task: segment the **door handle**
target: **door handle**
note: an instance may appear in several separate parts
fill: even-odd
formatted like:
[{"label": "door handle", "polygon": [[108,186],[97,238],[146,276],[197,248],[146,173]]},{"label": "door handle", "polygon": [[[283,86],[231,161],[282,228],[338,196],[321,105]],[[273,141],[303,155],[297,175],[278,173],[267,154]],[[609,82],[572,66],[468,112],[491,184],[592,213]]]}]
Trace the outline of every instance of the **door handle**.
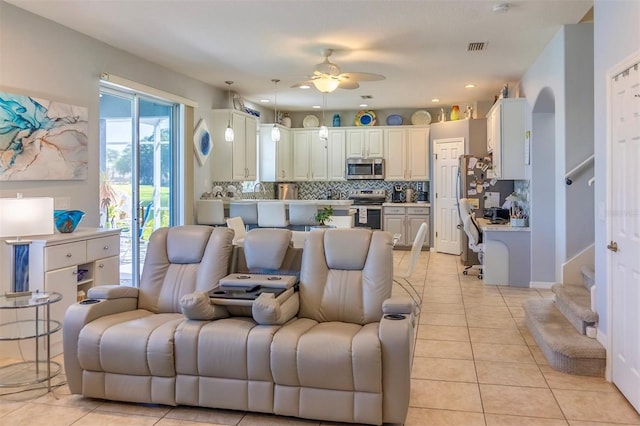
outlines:
[{"label": "door handle", "polygon": [[612,241],[607,245],[607,249],[612,250],[610,251],[617,252],[618,250],[618,246],[616,242]]}]

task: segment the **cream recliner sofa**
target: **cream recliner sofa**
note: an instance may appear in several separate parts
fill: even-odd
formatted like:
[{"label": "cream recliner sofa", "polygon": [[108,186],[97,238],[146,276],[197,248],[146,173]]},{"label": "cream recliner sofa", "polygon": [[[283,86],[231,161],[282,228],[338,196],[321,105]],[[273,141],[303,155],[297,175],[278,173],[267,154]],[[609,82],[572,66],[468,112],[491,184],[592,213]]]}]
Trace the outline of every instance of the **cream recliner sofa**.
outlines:
[{"label": "cream recliner sofa", "polygon": [[[90,290],[89,297],[99,301],[92,304],[75,304],[67,311],[63,328],[65,369],[71,392],[97,398],[132,402],[198,406],[260,412],[314,419],[368,424],[403,423],[408,409],[413,335],[413,307],[408,299],[390,299],[393,272],[391,233],[359,229],[336,229],[312,231],[305,242],[300,273],[299,292],[289,292],[286,301],[260,296],[249,309],[213,305],[212,320],[190,319],[183,314],[185,300],[212,288],[238,263],[246,270],[278,271],[283,265],[289,270],[296,255],[289,246],[290,230],[254,230],[247,234],[239,263],[233,254],[231,229],[200,226],[184,226],[157,230],[151,237],[139,289],[119,286],[96,287]],[[268,315],[276,308],[280,316]]]}]

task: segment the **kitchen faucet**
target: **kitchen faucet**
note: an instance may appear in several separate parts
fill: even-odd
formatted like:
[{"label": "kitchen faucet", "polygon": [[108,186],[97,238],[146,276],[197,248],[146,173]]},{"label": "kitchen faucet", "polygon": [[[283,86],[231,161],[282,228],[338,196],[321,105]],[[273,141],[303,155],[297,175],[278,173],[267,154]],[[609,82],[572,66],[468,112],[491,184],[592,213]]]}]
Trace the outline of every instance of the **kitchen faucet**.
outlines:
[{"label": "kitchen faucet", "polygon": [[257,199],[256,195],[256,191],[259,185],[260,189],[261,187],[262,197],[260,198],[265,198],[266,196],[266,190],[264,186],[261,182],[256,182],[253,187],[253,193],[254,199]]}]

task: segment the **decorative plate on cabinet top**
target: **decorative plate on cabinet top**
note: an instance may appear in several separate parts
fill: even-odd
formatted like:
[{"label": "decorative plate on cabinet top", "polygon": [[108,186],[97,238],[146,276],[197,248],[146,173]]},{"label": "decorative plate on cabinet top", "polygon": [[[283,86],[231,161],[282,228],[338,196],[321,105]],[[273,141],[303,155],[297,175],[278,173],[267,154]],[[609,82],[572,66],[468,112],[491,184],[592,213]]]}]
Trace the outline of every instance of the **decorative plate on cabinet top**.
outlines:
[{"label": "decorative plate on cabinet top", "polygon": [[233,101],[234,109],[235,109],[242,112],[246,112],[246,111],[243,98],[238,94],[236,92],[233,96]]},{"label": "decorative plate on cabinet top", "polygon": [[424,110],[419,110],[415,112],[414,112],[411,117],[411,123],[414,125],[428,125],[430,124],[432,119],[430,114],[428,111]]},{"label": "decorative plate on cabinet top", "polygon": [[403,119],[400,115],[396,114],[392,114],[386,117],[386,124],[391,126],[392,125],[402,125],[403,123]]},{"label": "decorative plate on cabinet top", "polygon": [[303,127],[306,128],[310,128],[319,127],[319,118],[314,115],[307,115],[303,120]]},{"label": "decorative plate on cabinet top", "polygon": [[354,121],[356,126],[371,126],[375,125],[376,121],[376,115],[374,111],[368,110],[362,110],[357,113]]}]

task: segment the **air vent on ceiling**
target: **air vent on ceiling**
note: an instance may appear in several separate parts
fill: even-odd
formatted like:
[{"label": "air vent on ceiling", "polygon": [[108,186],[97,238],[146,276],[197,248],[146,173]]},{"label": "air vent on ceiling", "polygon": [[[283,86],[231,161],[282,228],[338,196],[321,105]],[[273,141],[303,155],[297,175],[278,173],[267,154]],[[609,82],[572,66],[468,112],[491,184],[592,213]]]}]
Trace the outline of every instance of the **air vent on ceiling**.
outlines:
[{"label": "air vent on ceiling", "polygon": [[364,99],[371,99],[374,97],[371,95],[361,95],[361,98]]},{"label": "air vent on ceiling", "polygon": [[472,42],[468,44],[468,49],[466,49],[470,52],[475,52],[482,51],[485,49],[486,43],[484,42]]}]

